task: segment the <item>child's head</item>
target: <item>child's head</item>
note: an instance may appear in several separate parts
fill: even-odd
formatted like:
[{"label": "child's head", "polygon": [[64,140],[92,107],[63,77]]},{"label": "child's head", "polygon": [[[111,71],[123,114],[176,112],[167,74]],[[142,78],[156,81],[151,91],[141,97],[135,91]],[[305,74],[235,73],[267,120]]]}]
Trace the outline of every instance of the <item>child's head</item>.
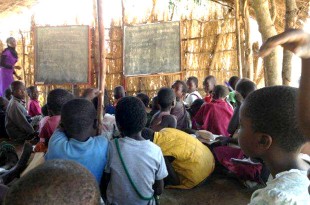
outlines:
[{"label": "child's head", "polygon": [[208,76],[207,76],[203,82],[203,86],[206,93],[209,94],[212,92],[216,84],[216,80],[214,76],[210,75]]},{"label": "child's head", "polygon": [[230,86],[231,86],[233,90],[236,90],[236,85],[237,83],[240,78],[237,76],[232,76],[229,80],[228,82]]},{"label": "child's head", "polygon": [[6,111],[7,106],[9,102],[6,98],[0,97],[0,111]]},{"label": "child's head", "polygon": [[39,96],[39,93],[36,86],[31,86],[27,88],[27,93],[30,99],[35,100],[37,100]]},{"label": "child's head", "polygon": [[252,92],[256,90],[256,86],[255,83],[249,80],[245,80],[241,79],[242,80],[239,80],[236,86],[236,91],[241,94],[241,95],[244,99]]},{"label": "child's head", "polygon": [[44,104],[41,108],[41,111],[44,117],[45,116],[49,116],[48,109],[48,107],[46,103],[45,106]]},{"label": "child's head", "polygon": [[160,106],[158,100],[158,96],[154,96],[156,97],[153,97],[152,102],[152,108],[151,106],[152,110],[156,111],[159,110],[160,110]]},{"label": "child's head", "polygon": [[146,108],[149,106],[150,99],[146,94],[142,93],[139,93],[135,96],[138,98],[142,101]]},{"label": "child's head", "polygon": [[203,105],[204,101],[203,99],[196,99],[192,104],[189,110],[189,112],[191,115],[191,117],[194,117],[201,107]]},{"label": "child's head", "polygon": [[273,150],[273,155],[280,151],[290,153],[296,153],[305,142],[305,139],[300,130],[297,124],[297,120],[296,113],[298,89],[284,86],[274,86],[272,87],[268,87],[257,90],[248,95],[241,107],[240,114],[240,122],[241,128],[239,138],[239,144],[246,155],[255,158],[266,159]]},{"label": "child's head", "polygon": [[12,96],[13,96],[18,99],[23,100],[25,99],[26,95],[26,89],[24,85],[25,84],[20,81],[16,81],[12,82],[10,87],[12,92]]},{"label": "child's head", "polygon": [[79,141],[86,141],[89,137],[94,136],[97,125],[97,113],[93,103],[85,99],[74,99],[69,101],[62,106],[61,113],[61,124],[66,134],[69,138],[73,138]]},{"label": "child's head", "polygon": [[188,78],[186,83],[188,88],[188,92],[190,93],[196,91],[198,87],[198,78],[197,78],[193,76],[192,76]]},{"label": "child's head", "polygon": [[167,111],[171,109],[175,104],[176,98],[175,94],[172,89],[168,88],[161,88],[158,92],[157,96],[158,98],[158,103],[160,106],[161,111]]},{"label": "child's head", "polygon": [[6,89],[5,92],[5,97],[7,100],[11,100],[12,96],[12,92],[10,87]]},{"label": "child's head", "polygon": [[49,205],[54,204],[83,205],[87,204],[94,205],[100,205],[100,192],[96,181],[93,175],[85,168],[74,161],[64,160],[50,160],[32,170],[13,185],[7,193],[4,204],[8,205],[25,204],[40,204]]},{"label": "child's head", "polygon": [[54,115],[60,115],[61,109],[64,104],[69,101],[73,99],[74,97],[71,93],[66,90],[62,89],[55,89],[51,91],[50,91],[47,98],[47,105],[49,112],[49,114]]},{"label": "child's head", "polygon": [[114,96],[115,100],[119,100],[120,98],[125,97],[125,90],[123,86],[118,86],[114,88]]},{"label": "child's head", "polygon": [[180,80],[177,80],[177,82],[176,80],[172,86],[173,91],[174,89],[175,95],[177,100],[180,100],[186,95],[187,91],[187,86],[185,82]]},{"label": "child's head", "polygon": [[118,128],[123,135],[129,137],[133,136],[132,135],[140,133],[141,131],[145,126],[147,122],[147,116],[144,105],[141,100],[135,97],[125,97],[120,99],[120,100],[117,104],[115,112],[115,117]]},{"label": "child's head", "polygon": [[228,88],[222,85],[216,85],[214,88],[213,93],[212,91],[213,99],[217,100],[215,99],[222,99],[226,98],[229,93],[229,92]]}]

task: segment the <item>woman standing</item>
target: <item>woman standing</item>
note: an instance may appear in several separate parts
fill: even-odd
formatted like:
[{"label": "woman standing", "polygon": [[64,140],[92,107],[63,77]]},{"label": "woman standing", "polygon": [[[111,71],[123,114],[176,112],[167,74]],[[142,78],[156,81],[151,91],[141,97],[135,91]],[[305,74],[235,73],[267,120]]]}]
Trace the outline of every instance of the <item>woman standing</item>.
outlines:
[{"label": "woman standing", "polygon": [[4,96],[5,91],[10,85],[14,80],[13,75],[14,74],[18,80],[21,80],[21,77],[16,75],[14,68],[17,69],[21,69],[20,66],[15,66],[15,65],[18,60],[18,55],[15,49],[16,47],[16,41],[13,37],[9,37],[6,42],[8,47],[3,51],[1,55],[0,66],[0,96]]}]

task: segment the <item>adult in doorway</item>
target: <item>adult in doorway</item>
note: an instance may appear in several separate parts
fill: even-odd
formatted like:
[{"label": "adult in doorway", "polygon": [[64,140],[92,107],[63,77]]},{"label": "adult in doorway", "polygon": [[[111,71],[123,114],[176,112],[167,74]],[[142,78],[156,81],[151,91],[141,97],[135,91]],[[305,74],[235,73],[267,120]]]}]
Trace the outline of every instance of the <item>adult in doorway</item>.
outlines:
[{"label": "adult in doorway", "polygon": [[21,69],[20,66],[15,66],[15,65],[18,60],[18,55],[15,48],[16,48],[16,41],[13,37],[9,37],[6,42],[7,42],[7,48],[3,50],[2,55],[1,53],[0,68],[0,96],[4,96],[6,90],[14,80],[13,75],[15,75],[18,80],[21,80],[21,77],[16,74],[14,69]]}]

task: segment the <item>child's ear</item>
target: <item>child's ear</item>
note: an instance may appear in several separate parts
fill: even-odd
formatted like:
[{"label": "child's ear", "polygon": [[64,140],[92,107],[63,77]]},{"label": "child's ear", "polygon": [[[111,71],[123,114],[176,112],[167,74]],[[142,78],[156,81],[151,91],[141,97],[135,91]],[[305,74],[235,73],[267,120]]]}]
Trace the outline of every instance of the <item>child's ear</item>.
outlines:
[{"label": "child's ear", "polygon": [[258,145],[260,149],[264,150],[268,150],[270,147],[272,143],[272,138],[271,136],[267,134],[261,133],[258,140]]}]

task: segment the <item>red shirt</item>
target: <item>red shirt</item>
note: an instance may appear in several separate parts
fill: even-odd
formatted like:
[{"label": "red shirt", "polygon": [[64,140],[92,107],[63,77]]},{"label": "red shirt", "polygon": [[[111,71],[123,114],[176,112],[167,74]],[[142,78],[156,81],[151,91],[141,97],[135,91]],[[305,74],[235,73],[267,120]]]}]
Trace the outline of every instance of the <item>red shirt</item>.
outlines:
[{"label": "red shirt", "polygon": [[229,136],[229,134],[227,131],[228,126],[233,114],[233,110],[231,107],[226,101],[222,100],[214,100],[210,102],[212,103],[206,103],[202,105],[202,106],[197,113],[194,118],[197,124],[201,125],[201,129],[209,131],[213,133],[213,134],[220,135]]},{"label": "red shirt", "polygon": [[28,114],[32,117],[39,115],[41,115],[41,108],[38,100],[30,100],[27,107],[28,109]]},{"label": "red shirt", "polygon": [[58,126],[60,121],[61,117],[60,115],[56,115],[54,116],[50,116],[52,117],[48,118],[46,122],[43,126],[40,133],[39,134],[40,141],[45,141],[45,139],[49,139],[52,135]]},{"label": "red shirt", "polygon": [[212,101],[212,97],[213,96],[209,95],[205,97],[204,100],[206,103],[210,103]]}]

